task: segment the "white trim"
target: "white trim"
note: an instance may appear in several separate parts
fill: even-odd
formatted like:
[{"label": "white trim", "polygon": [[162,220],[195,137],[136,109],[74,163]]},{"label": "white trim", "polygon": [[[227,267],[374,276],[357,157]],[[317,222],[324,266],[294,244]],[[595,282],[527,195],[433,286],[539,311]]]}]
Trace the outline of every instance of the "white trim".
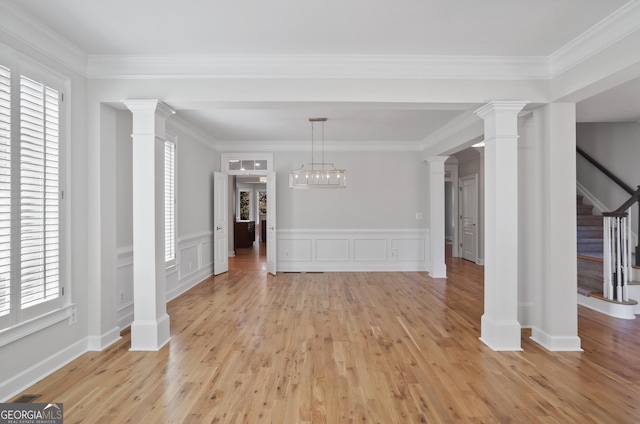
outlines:
[{"label": "white trim", "polygon": [[26,321],[20,322],[12,326],[0,331],[0,347],[4,346],[25,337],[61,322],[65,320],[69,320],[71,326],[76,318],[75,304],[69,304]]},{"label": "white trim", "polygon": [[532,334],[529,338],[539,344],[549,351],[576,351],[580,352],[583,351],[580,346],[582,340],[577,336],[562,337],[549,335],[537,327],[532,327]]},{"label": "white trim", "polygon": [[[242,152],[226,152],[221,154],[220,157],[221,166],[220,168],[222,173],[229,175],[267,175],[267,172],[273,172],[273,153],[257,152],[252,152],[248,153],[244,151]],[[229,160],[263,160],[267,162],[267,166],[266,169],[252,170],[229,170]]]},{"label": "white trim", "polygon": [[549,78],[552,79],[620,41],[631,34],[637,31],[640,26],[640,2],[632,0],[560,48],[549,56]]},{"label": "white trim", "polygon": [[82,355],[87,352],[87,339],[82,339],[77,342],[57,352],[29,368],[6,380],[0,383],[0,402],[6,402],[19,393],[68,364]]},{"label": "white trim", "polygon": [[[365,151],[370,152],[374,151],[387,152],[413,152],[422,150],[422,143],[413,141],[362,141],[356,142],[342,141],[338,143],[325,142],[325,151],[330,152],[358,152]],[[310,151],[308,145],[297,142],[279,142],[266,144],[249,141],[235,141],[231,143],[226,143],[222,142],[215,145],[216,151],[223,153],[240,152],[244,153],[253,152],[297,152],[299,151],[306,152]]]},{"label": "white trim", "polygon": [[[472,180],[475,182],[475,214],[476,218],[475,233],[475,257],[473,262],[479,265],[481,261],[484,266],[484,261],[479,259],[479,229],[480,225],[479,221],[480,211],[479,207],[480,203],[479,194],[479,177],[478,173],[475,173],[459,177],[458,186],[459,188],[457,193],[458,197],[458,239],[460,244],[462,244],[464,239],[463,234],[464,228],[462,222],[463,202],[459,199],[462,194],[463,181]],[[463,248],[459,252],[459,257],[464,258]]]},{"label": "white trim", "polygon": [[34,50],[47,58],[68,69],[86,77],[86,71],[88,56],[82,49],[21,9],[7,2],[1,2],[0,7],[0,16],[2,16],[2,24],[0,28],[1,39],[9,38]]},{"label": "white trim", "polygon": [[397,271],[429,271],[429,230],[424,229],[280,229],[277,232],[277,268],[279,272],[344,272]]},{"label": "white trim", "polygon": [[204,133],[203,131],[184,121],[179,114],[171,116],[171,119],[167,120],[166,125],[167,133],[173,134],[175,128],[175,133],[184,133],[210,149],[215,150],[215,139],[213,139],[211,135]]},{"label": "white trim", "polygon": [[615,318],[626,319],[630,320],[636,318],[634,313],[635,305],[631,304],[623,304],[606,301],[592,297],[581,295],[583,294],[578,293],[577,298],[578,304]]},{"label": "white trim", "polygon": [[117,326],[99,336],[89,336],[87,339],[87,349],[90,351],[102,351],[107,348],[121,339],[120,335],[121,327]]},{"label": "white trim", "polygon": [[153,56],[115,55],[88,55],[87,74],[89,78],[105,79],[204,78],[363,78],[395,79],[402,78],[459,80],[530,80],[549,79],[549,58],[542,56],[447,56],[405,55],[338,55],[316,54],[262,54],[230,55],[192,55],[188,56],[162,55]]}]

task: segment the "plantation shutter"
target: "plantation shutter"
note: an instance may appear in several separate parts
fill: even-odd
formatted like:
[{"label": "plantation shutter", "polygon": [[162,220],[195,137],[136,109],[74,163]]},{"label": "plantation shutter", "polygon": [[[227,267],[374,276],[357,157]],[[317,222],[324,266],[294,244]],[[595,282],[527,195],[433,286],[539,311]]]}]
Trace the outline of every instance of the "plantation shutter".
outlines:
[{"label": "plantation shutter", "polygon": [[20,215],[21,305],[22,309],[59,297],[60,278],[59,267],[59,108],[58,91],[23,76],[20,80]]},{"label": "plantation shutter", "polygon": [[165,225],[165,261],[168,262],[175,259],[175,144],[170,141],[165,141],[164,181]]},{"label": "plantation shutter", "polygon": [[10,70],[0,65],[0,316],[9,315],[11,308],[11,239],[11,121],[11,91]]}]

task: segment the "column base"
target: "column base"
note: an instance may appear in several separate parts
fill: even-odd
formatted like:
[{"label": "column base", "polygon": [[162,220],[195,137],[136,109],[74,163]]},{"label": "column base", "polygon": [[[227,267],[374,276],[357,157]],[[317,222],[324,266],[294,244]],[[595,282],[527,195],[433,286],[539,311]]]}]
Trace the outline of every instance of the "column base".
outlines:
[{"label": "column base", "polygon": [[577,336],[553,336],[535,327],[532,327],[532,336],[529,338],[539,344],[549,351],[583,351],[581,348],[581,339]]},{"label": "column base", "polygon": [[168,313],[153,321],[135,320],[131,325],[131,351],[157,351],[170,341],[170,321]]},{"label": "column base", "polygon": [[432,278],[447,278],[447,271],[446,264],[442,263],[443,264],[438,264],[432,267],[431,271],[429,273]]},{"label": "column base", "polygon": [[518,321],[496,321],[484,315],[481,317],[481,335],[480,340],[494,351],[522,351],[521,344],[521,327]]}]

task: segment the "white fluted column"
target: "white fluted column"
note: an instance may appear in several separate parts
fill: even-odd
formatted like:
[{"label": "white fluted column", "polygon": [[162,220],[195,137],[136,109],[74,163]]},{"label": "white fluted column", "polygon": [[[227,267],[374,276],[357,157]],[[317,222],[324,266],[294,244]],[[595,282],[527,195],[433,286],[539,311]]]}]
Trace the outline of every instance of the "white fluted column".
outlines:
[{"label": "white fluted column", "polygon": [[429,165],[429,193],[430,198],[429,207],[429,219],[430,225],[429,230],[430,250],[430,275],[434,278],[446,278],[447,274],[445,260],[445,162],[449,156],[434,156],[426,158]]},{"label": "white fluted column", "polygon": [[170,320],[166,310],[166,275],[164,253],[164,157],[165,121],[174,111],[156,99],[146,100],[128,100],[124,102],[133,115],[133,235],[134,299],[134,318],[131,328],[131,350],[144,351],[157,351],[170,340]]},{"label": "white fluted column", "polygon": [[484,121],[485,151],[485,207],[484,211],[485,229],[485,251],[484,312],[481,322],[481,341],[494,350],[503,350],[514,351],[521,350],[521,327],[518,321],[518,152],[517,148],[518,132],[518,114],[526,104],[525,102],[502,101],[490,103],[475,111]]}]

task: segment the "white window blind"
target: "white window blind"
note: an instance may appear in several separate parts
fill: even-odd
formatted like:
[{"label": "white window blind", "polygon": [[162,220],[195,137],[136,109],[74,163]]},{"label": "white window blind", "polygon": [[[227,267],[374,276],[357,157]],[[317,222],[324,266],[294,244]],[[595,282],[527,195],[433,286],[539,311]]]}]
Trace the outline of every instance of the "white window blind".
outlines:
[{"label": "white window blind", "polygon": [[11,74],[8,68],[0,66],[0,317],[8,315],[11,310],[11,188]]},{"label": "white window blind", "polygon": [[165,141],[164,172],[164,187],[165,231],[165,261],[168,262],[175,260],[175,144],[170,140]]},{"label": "white window blind", "polygon": [[20,247],[21,308],[24,309],[60,297],[59,246],[59,100],[57,91],[21,75],[20,82]]}]

